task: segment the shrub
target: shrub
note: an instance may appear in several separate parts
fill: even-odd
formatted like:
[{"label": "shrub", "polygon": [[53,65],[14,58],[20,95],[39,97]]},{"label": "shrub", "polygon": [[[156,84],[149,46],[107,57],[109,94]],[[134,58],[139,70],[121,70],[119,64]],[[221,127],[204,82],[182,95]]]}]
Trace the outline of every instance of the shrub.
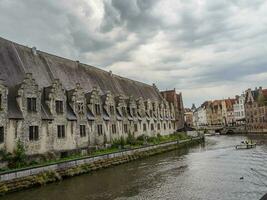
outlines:
[{"label": "shrub", "polygon": [[137,143],[137,141],[133,134],[130,134],[129,132],[127,139],[126,138],[126,143],[130,145],[136,145]]},{"label": "shrub", "polygon": [[12,158],[10,158],[9,163],[9,167],[14,168],[18,168],[26,166],[26,156],[25,149],[22,142],[19,140],[18,140],[16,145],[16,149],[14,150],[14,154]]}]

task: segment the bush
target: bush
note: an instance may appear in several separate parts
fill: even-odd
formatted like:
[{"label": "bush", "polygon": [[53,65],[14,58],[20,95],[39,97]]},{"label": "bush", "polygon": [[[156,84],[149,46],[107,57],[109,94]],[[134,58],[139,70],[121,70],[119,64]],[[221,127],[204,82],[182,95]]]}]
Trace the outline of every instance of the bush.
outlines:
[{"label": "bush", "polygon": [[137,143],[137,141],[133,134],[130,134],[129,132],[127,139],[126,138],[126,143],[130,145],[136,145]]},{"label": "bush", "polygon": [[16,145],[17,145],[12,158],[10,158],[9,163],[9,167],[14,168],[18,168],[26,166],[26,156],[25,149],[22,142],[19,140],[18,140]]},{"label": "bush", "polygon": [[126,144],[126,142],[123,136],[122,136],[118,139],[114,139],[112,142],[112,147],[115,148],[124,148],[124,147]]}]

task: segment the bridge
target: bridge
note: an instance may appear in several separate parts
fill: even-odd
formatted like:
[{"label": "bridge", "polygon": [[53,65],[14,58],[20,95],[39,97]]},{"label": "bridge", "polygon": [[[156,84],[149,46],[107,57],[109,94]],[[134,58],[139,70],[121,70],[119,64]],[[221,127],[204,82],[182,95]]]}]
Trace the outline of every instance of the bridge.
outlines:
[{"label": "bridge", "polygon": [[217,125],[212,125],[208,126],[203,126],[199,127],[199,129],[203,129],[208,131],[210,133],[220,133],[222,135],[226,135],[238,133],[242,133],[246,132],[246,129],[244,125],[242,125],[236,126],[238,125],[233,126]]}]

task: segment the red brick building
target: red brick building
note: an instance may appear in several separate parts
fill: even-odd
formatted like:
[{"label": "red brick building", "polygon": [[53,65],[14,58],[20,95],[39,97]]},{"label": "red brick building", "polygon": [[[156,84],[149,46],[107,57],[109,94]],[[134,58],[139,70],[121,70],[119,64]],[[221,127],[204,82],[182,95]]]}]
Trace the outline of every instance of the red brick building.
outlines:
[{"label": "red brick building", "polygon": [[259,88],[254,90],[249,89],[246,91],[245,98],[245,108],[246,122],[247,126],[246,127],[248,132],[267,132],[267,89],[262,89],[262,87]]},{"label": "red brick building", "polygon": [[184,109],[182,97],[182,93],[179,93],[177,94],[175,89],[171,90],[161,91],[161,94],[165,100],[166,99],[169,103],[173,103],[175,111],[175,116],[177,127],[177,129],[180,129],[184,127]]}]

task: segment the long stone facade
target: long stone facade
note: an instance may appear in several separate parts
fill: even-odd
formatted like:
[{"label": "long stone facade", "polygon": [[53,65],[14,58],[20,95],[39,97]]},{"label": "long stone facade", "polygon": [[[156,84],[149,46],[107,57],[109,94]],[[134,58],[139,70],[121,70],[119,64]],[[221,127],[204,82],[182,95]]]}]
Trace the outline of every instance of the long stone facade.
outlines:
[{"label": "long stone facade", "polygon": [[170,134],[176,131],[181,123],[176,117],[174,105],[163,97],[155,85],[150,85],[124,78],[94,67],[39,51],[34,48],[29,48],[0,38],[0,148],[9,152],[13,152],[19,139],[22,142],[28,155],[41,154],[51,152],[86,151],[97,146],[104,146],[121,137],[126,138],[130,133],[136,137],[141,135],[154,136],[158,134]]}]

